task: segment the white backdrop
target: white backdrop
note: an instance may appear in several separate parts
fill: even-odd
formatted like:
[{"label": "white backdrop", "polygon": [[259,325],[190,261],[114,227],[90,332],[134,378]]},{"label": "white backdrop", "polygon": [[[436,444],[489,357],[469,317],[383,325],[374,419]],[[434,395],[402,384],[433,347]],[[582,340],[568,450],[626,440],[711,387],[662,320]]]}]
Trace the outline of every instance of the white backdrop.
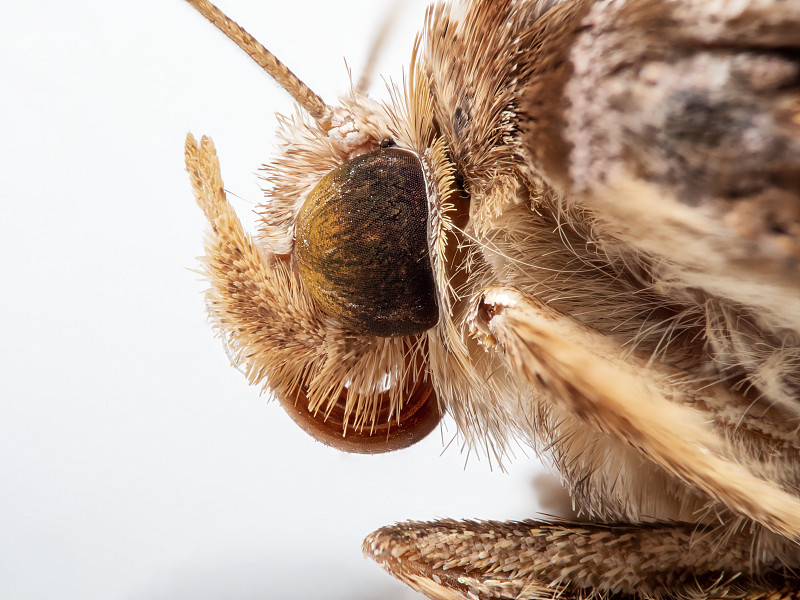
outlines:
[{"label": "white backdrop", "polygon": [[[5,6],[0,24],[0,177],[2,182],[0,396],[0,598],[114,599],[411,598],[415,595],[360,556],[360,540],[371,530],[397,520],[445,517],[526,518],[537,511],[531,480],[541,467],[521,454],[506,474],[444,446],[454,432],[435,433],[411,450],[379,457],[346,456],[315,443],[231,367],[205,319],[201,282],[193,271],[206,224],[193,201],[182,161],[185,132],[212,135],[220,154],[226,187],[240,197],[235,206],[245,220],[261,197],[255,170],[273,151],[274,112],[291,112],[291,101],[252,62],[181,0],[27,2]],[[357,77],[376,25],[387,7],[381,2],[270,2],[220,0],[220,6],[275,52],[329,103],[349,87],[343,56]],[[404,5],[379,72],[399,80],[424,11],[421,1]],[[373,91],[385,95],[380,79]]]}]

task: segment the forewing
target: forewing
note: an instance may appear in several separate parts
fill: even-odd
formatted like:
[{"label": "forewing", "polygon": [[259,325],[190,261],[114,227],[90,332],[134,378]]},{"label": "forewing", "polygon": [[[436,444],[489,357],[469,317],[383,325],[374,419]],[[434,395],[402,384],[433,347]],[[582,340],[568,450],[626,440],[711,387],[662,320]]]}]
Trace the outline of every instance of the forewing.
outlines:
[{"label": "forewing", "polygon": [[592,210],[609,254],[641,253],[659,260],[655,277],[674,287],[676,296],[687,296],[680,288],[693,288],[749,306],[773,326],[797,330],[800,319],[800,47],[800,3],[777,0],[753,0],[749,2],[718,2],[632,0],[596,3],[585,18],[569,52],[570,76],[560,95],[560,105],[568,107],[562,116],[560,138],[570,151],[563,170],[570,200]]}]

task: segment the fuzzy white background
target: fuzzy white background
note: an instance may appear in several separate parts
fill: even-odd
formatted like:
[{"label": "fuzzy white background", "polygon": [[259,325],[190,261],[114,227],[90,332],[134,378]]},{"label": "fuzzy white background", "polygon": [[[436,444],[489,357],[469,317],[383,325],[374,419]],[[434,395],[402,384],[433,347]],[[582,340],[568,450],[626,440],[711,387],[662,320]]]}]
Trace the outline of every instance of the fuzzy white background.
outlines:
[{"label": "fuzzy white background", "polygon": [[[202,295],[204,284],[194,272],[206,223],[192,198],[181,155],[186,131],[212,136],[219,152],[225,184],[245,222],[262,196],[255,171],[274,151],[275,112],[291,112],[291,100],[239,50],[181,0],[127,2],[27,0],[5,4],[0,21],[0,225],[0,315],[0,598],[7,599],[367,599],[417,597],[360,556],[360,540],[371,530],[398,520],[444,517],[521,518],[535,516],[537,505],[530,481],[541,467],[520,452],[506,474],[448,444],[453,426],[409,450],[379,457],[346,456],[312,441],[232,367],[206,321]],[[220,6],[278,55],[329,103],[349,88],[345,58],[357,79],[375,30],[388,6],[382,2],[288,2],[220,0]],[[425,10],[422,1],[402,5],[378,72],[400,81]],[[383,81],[376,79],[372,95],[386,97]]]}]

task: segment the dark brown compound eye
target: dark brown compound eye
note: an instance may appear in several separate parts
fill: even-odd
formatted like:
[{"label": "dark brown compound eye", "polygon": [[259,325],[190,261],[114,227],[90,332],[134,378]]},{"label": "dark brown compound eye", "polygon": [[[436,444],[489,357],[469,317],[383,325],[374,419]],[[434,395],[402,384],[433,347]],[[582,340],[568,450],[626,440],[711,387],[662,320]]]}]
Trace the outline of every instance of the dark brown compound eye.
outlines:
[{"label": "dark brown compound eye", "polygon": [[424,174],[419,160],[413,153],[393,147],[386,147],[351,160],[325,175],[312,191],[298,214],[295,236],[295,254],[301,278],[321,310],[355,333],[384,337],[418,334],[434,326],[439,320],[435,285],[427,241],[427,195]]},{"label": "dark brown compound eye", "polygon": [[279,397],[280,402],[293,421],[316,440],[345,452],[364,454],[376,454],[406,448],[425,438],[439,423],[441,416],[435,394],[430,382],[426,380],[419,380],[399,411],[399,417],[390,415],[388,398],[384,399],[376,413],[374,423],[371,427],[355,428],[351,426],[345,431],[344,420],[345,392],[336,401],[329,414],[325,416],[322,409],[315,413],[308,409],[308,400],[303,390],[299,390],[294,397]]}]

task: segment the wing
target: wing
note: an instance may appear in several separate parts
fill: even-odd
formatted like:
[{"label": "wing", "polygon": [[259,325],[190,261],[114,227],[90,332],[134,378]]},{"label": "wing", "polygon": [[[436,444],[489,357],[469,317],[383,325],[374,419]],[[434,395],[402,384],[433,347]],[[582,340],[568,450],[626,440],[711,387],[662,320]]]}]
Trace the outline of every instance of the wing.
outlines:
[{"label": "wing", "polygon": [[[756,0],[745,2],[715,2],[630,0],[626,2],[598,2],[589,12],[569,51],[570,76],[561,89],[560,106],[567,107],[559,120],[561,143],[569,147],[569,158],[558,165],[558,173],[574,200],[593,211],[599,234],[615,240],[606,246],[613,255],[612,243],[659,260],[655,276],[677,298],[698,301],[677,289],[699,288],[709,296],[748,306],[774,330],[783,326],[796,332],[800,321],[800,140],[800,6],[795,2]],[[797,381],[788,396],[797,412]],[[532,125],[527,136],[532,143],[537,129]]]}]

